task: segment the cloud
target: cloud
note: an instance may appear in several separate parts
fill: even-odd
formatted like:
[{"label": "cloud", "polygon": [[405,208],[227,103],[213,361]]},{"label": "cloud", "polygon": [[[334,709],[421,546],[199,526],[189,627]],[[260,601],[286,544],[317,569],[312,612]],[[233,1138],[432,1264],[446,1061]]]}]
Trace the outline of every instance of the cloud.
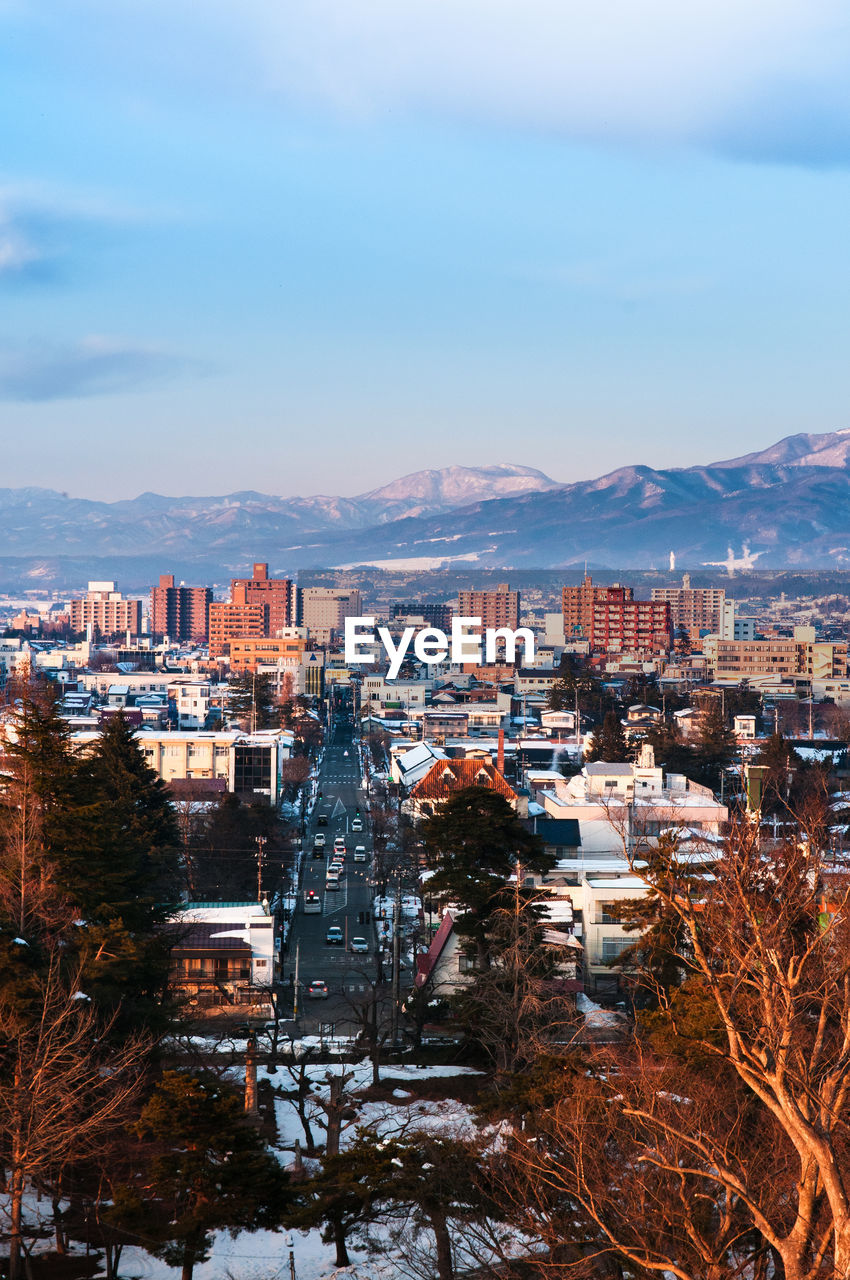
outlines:
[{"label": "cloud", "polygon": [[145,389],[185,372],[199,371],[196,363],[171,353],[102,336],[90,336],[73,345],[35,341],[25,344],[5,343],[0,346],[0,400],[22,402],[40,402],[118,394]]},{"label": "cloud", "polygon": [[[409,109],[549,131],[579,140],[699,145],[782,159],[850,158],[850,18],[844,0],[572,0],[322,0],[270,5],[267,0],[244,0],[239,9],[242,42],[249,41],[269,88],[330,104],[336,111],[366,119]],[[225,23],[230,0],[208,0],[219,23]]]}]

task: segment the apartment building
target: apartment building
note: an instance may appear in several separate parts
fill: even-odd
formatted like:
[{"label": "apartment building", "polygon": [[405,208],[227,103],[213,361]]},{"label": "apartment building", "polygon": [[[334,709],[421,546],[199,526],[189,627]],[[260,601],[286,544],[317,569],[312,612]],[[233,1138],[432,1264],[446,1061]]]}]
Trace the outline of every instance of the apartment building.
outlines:
[{"label": "apartment building", "polygon": [[811,632],[811,628],[796,628],[794,637],[759,640],[725,640],[718,637],[706,637],[705,654],[713,664],[716,680],[744,680],[759,681],[767,677],[790,677],[813,681],[841,679],[847,676],[847,642],[816,642],[800,633]]},{"label": "apartment building", "polygon": [[315,587],[306,587],[301,590],[300,621],[314,638],[327,642],[343,631],[345,618],[362,616],[362,597],[359,590]]},{"label": "apartment building", "polygon": [[594,606],[603,604],[609,599],[620,601],[633,599],[633,589],[618,585],[610,586],[594,586],[591,576],[585,575],[582,583],[575,587],[562,587],[563,635],[568,639],[590,636]]},{"label": "apartment building", "polygon": [[235,606],[250,606],[263,605],[267,607],[266,620],[267,634],[275,635],[281,630],[296,625],[298,618],[298,592],[294,582],[286,578],[275,579],[268,576],[268,563],[258,562],[253,564],[252,578],[236,578],[231,580],[231,604]]},{"label": "apartment building", "polygon": [[517,629],[519,625],[520,609],[520,591],[511,591],[508,583],[497,584],[496,590],[471,590],[458,592],[457,607],[456,612],[458,616],[473,617],[480,617],[482,621],[482,628],[506,628]]},{"label": "apartment building", "polygon": [[654,652],[669,652],[673,643],[673,628],[669,601],[657,602],[632,599],[628,588],[609,588],[606,598],[593,603],[588,636],[592,650],[605,652],[612,650],[631,653]]},{"label": "apartment building", "polygon": [[151,589],[151,629],[155,638],[169,637],[172,642],[206,644],[209,633],[209,612],[213,597],[212,587],[197,587],[175,586],[174,574],[162,574],[159,579],[159,585]]},{"label": "apartment building", "polygon": [[243,639],[265,637],[270,634],[269,627],[269,607],[267,603],[249,603],[213,602],[209,609],[209,652],[211,658],[219,658],[229,653],[231,641],[237,636]]},{"label": "apartment building", "polygon": [[307,640],[293,628],[288,628],[288,635],[274,637],[266,635],[233,637],[229,642],[230,668],[232,675],[255,671],[262,665],[273,665],[283,670],[290,670],[295,677],[301,665],[303,656],[307,647]]},{"label": "apartment building", "polygon": [[71,600],[69,604],[70,625],[73,631],[80,632],[86,631],[104,638],[129,633],[136,636],[141,633],[142,617],[142,601],[138,599],[126,599],[118,592],[114,581],[89,581],[87,594],[81,599]]},{"label": "apartment building", "polygon": [[723,622],[723,611],[725,600],[725,588],[692,588],[689,574],[684,574],[681,587],[665,588],[652,588],[651,601],[670,603],[672,623],[677,630],[687,630],[695,640],[702,633],[720,633]]}]

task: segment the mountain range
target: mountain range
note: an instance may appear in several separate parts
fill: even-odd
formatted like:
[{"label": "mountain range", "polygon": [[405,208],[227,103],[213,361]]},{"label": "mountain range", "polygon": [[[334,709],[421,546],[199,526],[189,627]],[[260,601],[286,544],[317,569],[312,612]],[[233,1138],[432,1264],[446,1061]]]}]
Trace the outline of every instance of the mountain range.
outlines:
[{"label": "mountain range", "polygon": [[220,497],[168,497],[151,493],[112,503],[73,498],[49,489],[0,489],[0,555],[31,565],[28,578],[45,577],[45,559],[70,558],[81,566],[108,557],[153,558],[164,572],[178,564],[182,573],[194,565],[222,579],[259,559],[268,560],[273,571],[383,563],[412,568],[440,566],[555,568],[587,563],[601,568],[667,567],[672,553],[678,566],[722,565],[728,568],[850,568],[850,429],[830,433],[793,435],[762,451],[729,460],[686,468],[621,467],[593,480],[562,484],[530,467],[503,465],[421,471],[356,497],[276,497],[249,490]]}]

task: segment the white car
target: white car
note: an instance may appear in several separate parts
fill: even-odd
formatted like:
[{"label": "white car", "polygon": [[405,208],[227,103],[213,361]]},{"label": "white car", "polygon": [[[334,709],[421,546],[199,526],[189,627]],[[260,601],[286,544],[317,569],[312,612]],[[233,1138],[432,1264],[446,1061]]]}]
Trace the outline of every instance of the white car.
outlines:
[{"label": "white car", "polygon": [[363,831],[363,825],[362,818],[358,817],[352,818],[351,826],[351,830],[355,833]]},{"label": "white car", "polygon": [[366,938],[360,936],[356,936],[351,939],[350,946],[350,951],[354,953],[368,953],[369,948]]},{"label": "white car", "polygon": [[367,859],[366,849],[364,845],[359,845],[354,848],[353,860],[355,863],[360,862],[365,862]]},{"label": "white car", "polygon": [[338,890],[340,886],[339,874],[333,872],[329,869],[326,876],[325,887],[328,891]]}]

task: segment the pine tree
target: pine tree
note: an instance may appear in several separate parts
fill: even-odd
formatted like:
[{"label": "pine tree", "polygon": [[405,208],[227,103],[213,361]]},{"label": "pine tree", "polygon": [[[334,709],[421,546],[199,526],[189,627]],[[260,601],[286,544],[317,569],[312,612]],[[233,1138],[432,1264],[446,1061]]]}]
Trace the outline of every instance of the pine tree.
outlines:
[{"label": "pine tree", "polygon": [[247,672],[231,678],[228,689],[227,715],[230,720],[238,723],[243,730],[250,732],[277,727],[280,723],[281,711],[274,693],[271,675]]},{"label": "pine tree", "polygon": [[698,780],[715,789],[719,789],[722,773],[734,758],[737,748],[736,737],[725,721],[721,708],[715,703],[704,713],[700,727],[700,732],[695,748],[694,759]]},{"label": "pine tree", "polygon": [[252,1230],[279,1225],[287,1199],[287,1176],[267,1149],[260,1134],[245,1118],[240,1097],[216,1078],[171,1071],[165,1073],[142,1112],[135,1132],[152,1143],[149,1166],[116,1196],[115,1224],[158,1241],[150,1250],[170,1264],[182,1267],[182,1280],[192,1280],[194,1266],[208,1257],[213,1230]]},{"label": "pine tree", "polygon": [[470,787],[458,791],[432,816],[422,824],[422,835],[429,864],[434,873],[429,882],[429,893],[464,908],[455,925],[457,932],[475,942],[482,965],[488,965],[487,929],[490,919],[501,906],[510,904],[509,878],[519,869],[542,873],[554,866],[554,858],[545,852],[541,840],[524,826],[504,797],[486,787]]},{"label": "pine tree", "polygon": [[589,762],[602,761],[609,763],[622,763],[628,761],[630,757],[630,753],[621,721],[616,712],[610,710],[605,717],[601,732],[594,731],[593,739],[586,758]]},{"label": "pine tree", "polygon": [[106,723],[97,742],[81,764],[81,783],[90,790],[86,844],[65,854],[60,865],[61,876],[80,913],[79,945],[85,953],[89,987],[94,998],[110,1009],[122,1002],[125,1018],[159,1019],[159,1006],[167,978],[169,944],[164,928],[177,900],[180,884],[180,845],[176,814],[166,786],[145,760],[131,726],[120,715]]}]

